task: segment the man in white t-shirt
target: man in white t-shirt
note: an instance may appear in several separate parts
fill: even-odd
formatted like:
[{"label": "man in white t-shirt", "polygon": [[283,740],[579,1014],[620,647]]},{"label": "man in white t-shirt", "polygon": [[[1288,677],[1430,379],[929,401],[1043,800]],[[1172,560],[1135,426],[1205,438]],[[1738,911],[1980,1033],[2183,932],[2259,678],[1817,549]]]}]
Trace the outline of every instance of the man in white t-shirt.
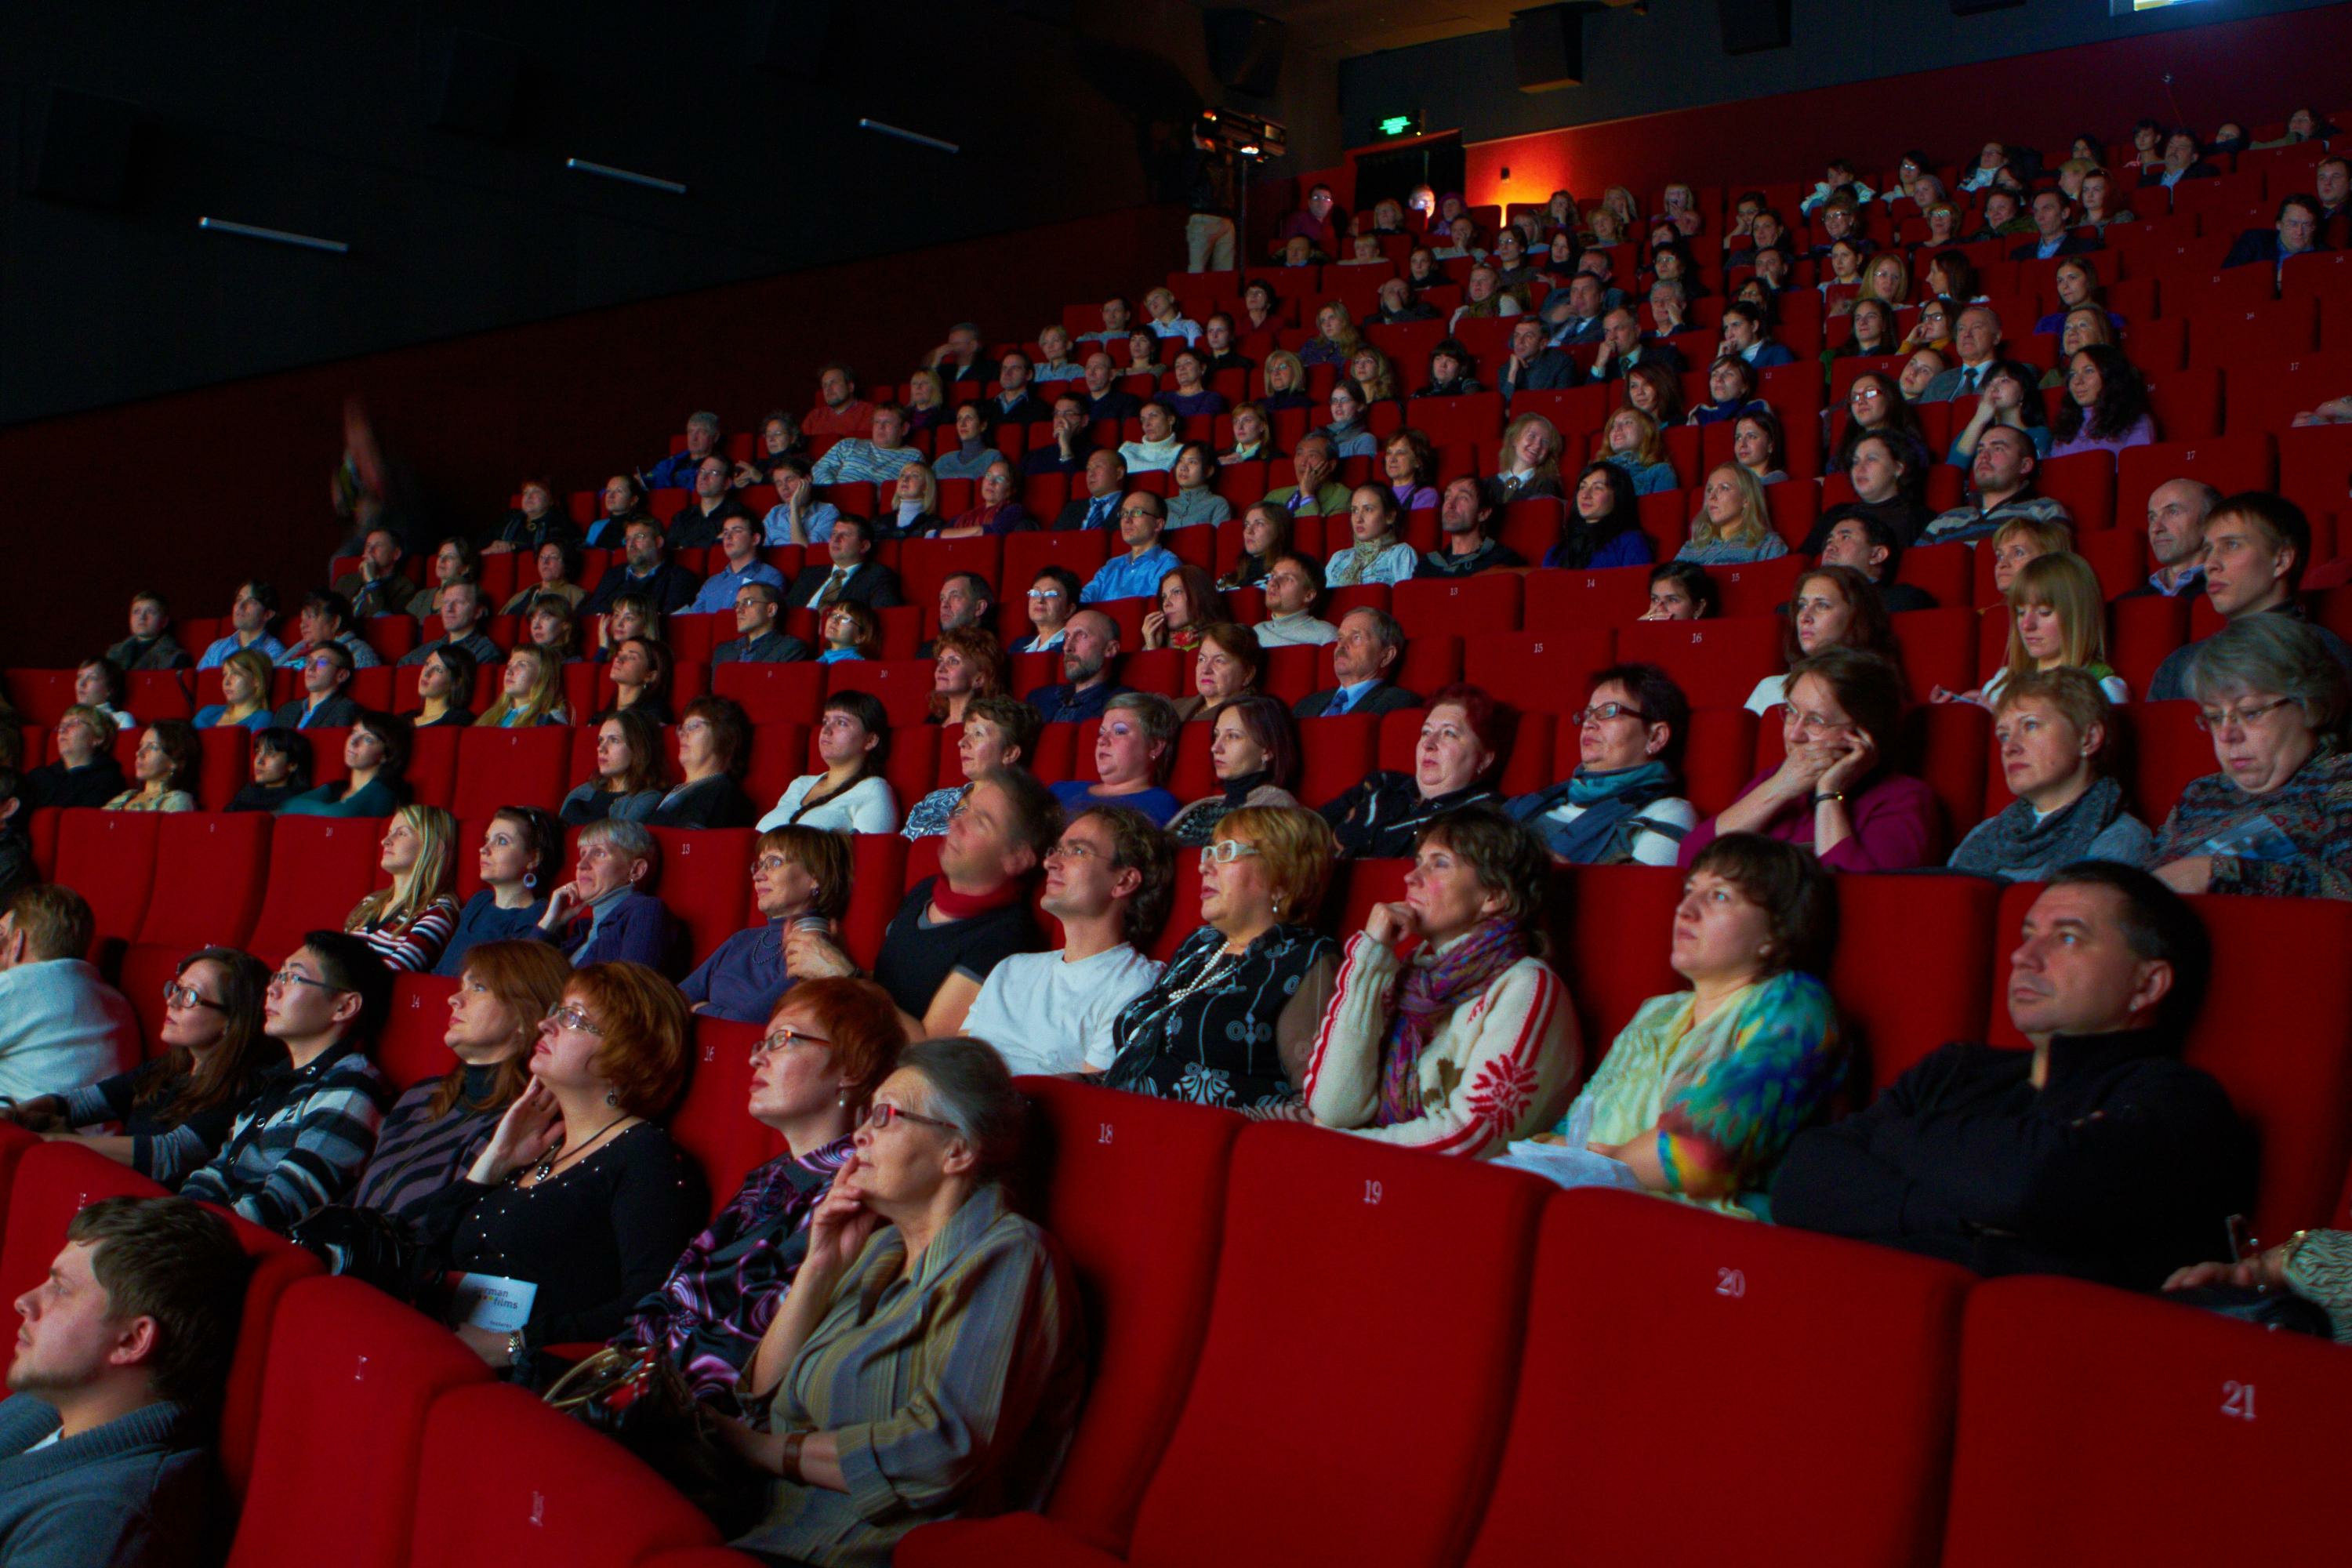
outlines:
[{"label": "man in white t-shirt", "polygon": [[1066,943],[1060,951],[1009,955],[991,971],[965,1019],[962,1033],[993,1044],[1014,1074],[1099,1073],[1112,1065],[1112,1024],[1128,1005],[1154,983],[1162,966],[1138,950],[1154,940],[1169,911],[1174,875],[1172,840],[1140,813],[1127,807],[1096,806],[1073,817],[1045,858],[1043,909],[1061,921]]}]

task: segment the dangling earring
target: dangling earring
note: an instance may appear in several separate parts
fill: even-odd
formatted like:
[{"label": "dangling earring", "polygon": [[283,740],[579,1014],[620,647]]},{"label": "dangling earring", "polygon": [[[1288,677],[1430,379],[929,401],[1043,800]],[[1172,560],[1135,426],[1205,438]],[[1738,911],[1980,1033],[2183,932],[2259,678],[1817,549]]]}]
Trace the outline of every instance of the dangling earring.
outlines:
[{"label": "dangling earring", "polygon": [[609,1107],[617,1106],[617,1089],[608,1089],[604,1097],[604,1102]]},{"label": "dangling earring", "polygon": [[526,873],[523,882],[527,891],[535,890],[538,881],[535,870]]}]

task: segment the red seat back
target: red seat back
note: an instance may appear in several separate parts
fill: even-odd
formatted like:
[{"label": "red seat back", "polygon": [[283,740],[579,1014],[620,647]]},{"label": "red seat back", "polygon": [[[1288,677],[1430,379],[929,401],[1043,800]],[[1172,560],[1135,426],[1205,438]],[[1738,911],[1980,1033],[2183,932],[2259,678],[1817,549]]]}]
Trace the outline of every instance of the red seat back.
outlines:
[{"label": "red seat back", "polygon": [[138,942],[187,951],[208,945],[242,947],[258,913],[265,888],[273,819],[266,813],[179,813],[159,816],[155,839],[153,890],[139,929]]}]

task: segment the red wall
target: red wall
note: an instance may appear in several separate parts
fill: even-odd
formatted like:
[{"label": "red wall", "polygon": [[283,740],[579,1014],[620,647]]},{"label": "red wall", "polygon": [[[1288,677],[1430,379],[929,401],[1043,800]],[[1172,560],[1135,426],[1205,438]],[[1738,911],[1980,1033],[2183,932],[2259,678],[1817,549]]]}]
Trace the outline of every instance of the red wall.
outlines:
[{"label": "red wall", "polygon": [[1570,189],[1589,203],[1608,184],[1623,184],[1647,200],[1672,180],[1704,184],[1818,179],[1831,156],[1853,157],[1869,177],[1916,146],[1943,162],[1965,162],[1988,139],[2012,140],[2062,155],[2074,137],[2088,130],[2121,142],[2138,118],[2171,119],[2161,78],[2168,71],[2181,115],[2208,132],[2224,118],[2279,121],[2298,104],[2331,110],[2352,100],[2341,67],[2352,51],[2352,6],[2337,5],[2128,37],[2073,48],[1473,144],[1467,150],[1467,195],[1474,204],[1543,201],[1554,189]]},{"label": "red wall", "polygon": [[680,296],[295,371],[0,431],[0,526],[6,530],[8,593],[0,596],[0,665],[68,667],[124,637],[130,594],[153,586],[184,616],[223,616],[239,580],[273,580],[287,601],[320,583],[341,533],[328,503],[346,395],[362,397],[391,447],[417,471],[450,528],[480,531],[497,521],[522,475],[548,471],[565,489],[596,488],[609,473],[654,460],[690,410],[711,407],[738,430],[775,406],[809,407],[818,364],[839,356],[872,381],[900,381],[956,320],[973,319],[998,341],[1031,337],[1069,301],[1144,288],[1183,262],[1181,211],[1148,208]]}]

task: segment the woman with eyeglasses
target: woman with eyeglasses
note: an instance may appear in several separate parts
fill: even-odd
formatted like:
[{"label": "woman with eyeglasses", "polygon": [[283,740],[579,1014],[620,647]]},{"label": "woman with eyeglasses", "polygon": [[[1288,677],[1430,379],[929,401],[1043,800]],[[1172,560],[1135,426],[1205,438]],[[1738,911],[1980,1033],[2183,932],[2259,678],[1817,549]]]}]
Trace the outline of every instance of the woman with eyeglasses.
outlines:
[{"label": "woman with eyeglasses", "polygon": [[740,1415],[738,1384],[790,1289],[807,1249],[809,1219],[854,1151],[854,1133],[906,1043],[895,1005],[880,986],[854,977],[827,977],[800,984],[773,1009],[764,1036],[751,1047],[749,1115],[782,1141],[783,1152],[749,1173],[736,1194],[672,1264],[665,1279],[634,1306],[611,1344],[653,1348],[670,1362],[699,1401],[726,1415]]},{"label": "woman with eyeglasses", "polygon": [[677,743],[682,783],[662,795],[646,820],[653,826],[703,829],[750,826],[760,817],[759,808],[742,788],[740,780],[748,763],[751,735],[750,717],[730,699],[711,694],[689,702],[677,727]]},{"label": "woman with eyeglasses", "polygon": [[[263,1004],[270,975],[262,962],[238,950],[208,946],[184,958],[164,990],[166,1010],[156,1037],[167,1051],[135,1068],[89,1086],[0,1107],[0,1118],[33,1132],[58,1136],[72,1132],[77,1142],[172,1189],[216,1152],[271,1066],[283,1060],[284,1049],[263,1032]],[[112,1122],[121,1130],[110,1134],[79,1131]]]},{"label": "woman with eyeglasses", "polygon": [[454,979],[462,973],[467,956],[474,946],[491,942],[527,938],[543,913],[550,892],[562,878],[563,828],[557,820],[538,807],[509,805],[497,809],[485,830],[477,860],[483,886],[459,910],[454,930],[432,972]]},{"label": "woman with eyeglasses", "polygon": [[729,1021],[755,1024],[764,1021],[797,979],[786,959],[786,940],[793,930],[806,928],[838,942],[839,922],[847,910],[853,870],[848,836],[817,828],[788,826],[762,832],[752,847],[751,886],[760,921],[727,936],[680,985],[692,1013]]},{"label": "woman with eyeglasses", "polygon": [[1751,832],[1806,849],[1832,871],[1906,870],[1935,862],[1942,830],[1938,803],[1924,782],[1892,770],[1891,759],[1905,697],[1904,680],[1893,663],[1875,653],[1832,646],[1794,664],[1788,674],[1780,763],[1751,779],[1733,805],[1696,828],[1684,841],[1679,860],[1687,868],[1718,836]]},{"label": "woman with eyeglasses", "polygon": [[[704,1219],[707,1192],[698,1168],[657,1121],[685,1085],[688,1014],[674,984],[641,964],[620,962],[588,965],[571,974],[557,1006],[539,1021],[524,1085],[467,1172],[410,1211],[436,1259],[456,1272],[489,1276],[531,1288],[524,1325],[504,1331],[461,1321],[454,1326],[464,1343],[515,1382],[530,1382],[532,1353],[547,1344],[604,1340],[618,1331],[629,1310],[657,1284]],[[464,1310],[462,1291],[450,1310]]]},{"label": "woman with eyeglasses", "polygon": [[1129,1005],[1113,1026],[1114,1060],[1104,1080],[1112,1088],[1247,1111],[1289,1114],[1296,1106],[1337,964],[1336,945],[1314,926],[1339,849],[1330,826],[1320,816],[1302,808],[1244,807],[1227,814],[1198,856],[1202,927],[1183,941],[1150,990]]},{"label": "woman with eyeglasses", "polygon": [[770,1560],[884,1563],[904,1534],[936,1519],[1039,1507],[1058,1472],[1084,1390],[1082,1306],[1066,1266],[1045,1232],[1015,1212],[1004,1189],[1018,1159],[1025,1107],[997,1052],[980,1040],[946,1037],[908,1046],[874,1094],[872,1109],[807,1227],[804,1257],[743,1378],[750,1424],[726,1421],[720,1429],[767,1482],[761,1522],[734,1542]]},{"label": "woman with eyeglasses", "polygon": [[344,930],[362,939],[391,970],[415,973],[432,970],[454,929],[458,910],[453,895],[456,824],[449,813],[439,807],[413,805],[402,808],[387,826],[382,838],[380,867],[393,878],[391,886],[370,894],[350,911]]},{"label": "woman with eyeglasses", "polygon": [[1565,1106],[1580,1058],[1577,1026],[1565,985],[1549,963],[1541,919],[1551,863],[1537,837],[1492,807],[1475,806],[1438,817],[1422,828],[1401,900],[1373,904],[1363,930],[1350,939],[1303,1084],[1307,1109],[1317,1123],[1400,1146],[1466,1158],[1490,1158],[1515,1138],[1532,1136],[1553,1124]]},{"label": "woman with eyeglasses", "polygon": [[1676,793],[1690,717],[1688,700],[1666,671],[1649,664],[1622,664],[1597,673],[1583,709],[1567,717],[1578,729],[1579,763],[1567,782],[1510,800],[1505,811],[1534,832],[1554,860],[1562,864],[1673,866],[1682,840],[1697,821],[1693,805]]},{"label": "woman with eyeglasses", "polygon": [[2352,681],[2311,626],[2283,614],[2244,614],[2197,646],[2186,674],[2189,695],[2199,704],[2198,725],[2210,735],[2220,772],[2189,783],[2159,831],[2151,861],[2157,875],[2179,891],[2352,899],[2352,754],[2344,744],[2347,718],[2352,716]]},{"label": "woman with eyeglasses", "polygon": [[1066,567],[1052,565],[1040,570],[1026,593],[1026,605],[1032,634],[1013,647],[1014,654],[1053,651],[1060,647],[1067,622],[1078,607],[1082,586],[1076,575]]},{"label": "woman with eyeglasses", "polygon": [[1164,826],[1182,805],[1163,785],[1172,764],[1180,722],[1169,700],[1156,693],[1125,691],[1109,698],[1098,724],[1094,750],[1097,780],[1069,779],[1052,785],[1054,796],[1070,815],[1097,805],[1120,805],[1139,810],[1157,826]]}]

